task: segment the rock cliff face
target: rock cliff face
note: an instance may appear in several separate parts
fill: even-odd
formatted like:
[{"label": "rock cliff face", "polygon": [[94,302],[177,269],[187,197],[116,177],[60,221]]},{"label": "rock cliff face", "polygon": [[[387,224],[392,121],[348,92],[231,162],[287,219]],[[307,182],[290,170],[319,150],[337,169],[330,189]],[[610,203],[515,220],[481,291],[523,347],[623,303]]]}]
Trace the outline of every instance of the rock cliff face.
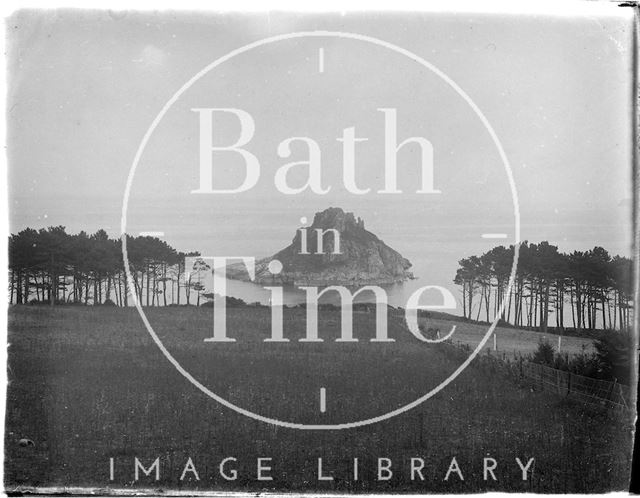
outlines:
[{"label": "rock cliff face", "polygon": [[[364,221],[350,213],[345,213],[341,208],[330,208],[315,214],[312,225],[306,228],[306,252],[302,229],[298,229],[292,243],[271,257],[260,260],[256,263],[256,282],[264,285],[269,284],[312,285],[316,286],[335,285],[356,286],[390,284],[413,278],[413,274],[407,270],[412,266],[410,262],[364,227]],[[249,280],[247,273],[242,265],[232,265],[227,268],[227,278]],[[282,272],[274,276],[268,269],[268,264],[275,259],[282,263]],[[318,251],[318,237],[316,229],[324,230],[322,251]],[[334,229],[339,233],[339,242],[335,237]]]}]

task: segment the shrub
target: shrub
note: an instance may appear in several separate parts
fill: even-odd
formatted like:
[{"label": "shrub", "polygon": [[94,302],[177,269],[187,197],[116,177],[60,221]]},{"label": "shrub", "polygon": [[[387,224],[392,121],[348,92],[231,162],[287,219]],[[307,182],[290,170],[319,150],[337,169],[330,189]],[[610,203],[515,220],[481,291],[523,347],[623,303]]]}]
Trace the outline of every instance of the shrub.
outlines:
[{"label": "shrub", "polygon": [[439,339],[439,328],[430,327],[426,328],[428,327],[426,325],[422,323],[418,325],[418,329],[419,329],[423,336],[430,340],[434,340]]},{"label": "shrub", "polygon": [[596,354],[594,353],[586,354],[588,353],[582,353],[571,358],[571,359],[568,363],[566,370],[576,374],[594,378],[599,378],[601,369],[600,362]]},{"label": "shrub", "polygon": [[543,341],[541,340],[538,345],[538,347],[533,356],[531,360],[535,363],[538,363],[550,366],[554,366],[555,352],[554,348],[547,340]]},{"label": "shrub", "polygon": [[530,359],[532,362],[546,365],[550,367],[588,377],[611,381],[616,380],[620,383],[630,385],[631,379],[632,355],[635,350],[633,336],[629,331],[607,331],[601,333],[594,342],[596,352],[588,353],[584,351],[580,354],[570,356],[566,353],[555,353],[553,346],[548,341],[541,341],[536,351]]},{"label": "shrub", "polygon": [[[241,299],[230,296],[226,296],[226,308],[240,307],[244,307],[248,306],[246,302]],[[214,307],[214,300],[205,295],[209,300],[205,301],[201,303],[200,307]]]},{"label": "shrub", "polygon": [[630,331],[616,331],[610,330],[601,333],[594,343],[596,351],[595,355],[598,361],[600,370],[599,377],[608,380],[616,380],[624,384],[630,384],[632,363],[632,355],[635,350],[635,346],[633,336]]},{"label": "shrub", "polygon": [[[50,300],[48,299],[39,300],[35,298],[34,298],[29,301],[30,306],[31,305],[50,305]],[[55,305],[63,305],[68,304],[67,302],[61,299],[56,299],[54,302]]]}]

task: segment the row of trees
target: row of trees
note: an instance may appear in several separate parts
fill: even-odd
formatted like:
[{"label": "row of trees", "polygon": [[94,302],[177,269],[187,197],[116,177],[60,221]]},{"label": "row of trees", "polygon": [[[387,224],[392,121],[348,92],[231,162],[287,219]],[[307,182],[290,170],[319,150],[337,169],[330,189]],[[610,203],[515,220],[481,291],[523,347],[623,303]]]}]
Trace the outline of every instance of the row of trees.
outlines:
[{"label": "row of trees", "polygon": [[[68,234],[62,226],[36,230],[28,228],[9,238],[9,260],[10,302],[19,304],[31,302],[66,303],[98,304],[111,303],[127,307],[130,298],[123,263],[120,239],[110,239],[104,229],[92,234],[84,233]],[[198,257],[198,252],[186,253],[178,252],[166,243],[155,237],[128,237],[127,242],[130,270],[138,300],[146,306],[181,304],[181,295],[189,305],[194,294],[198,304],[203,291],[202,276],[208,267],[200,262],[185,275],[185,257]]]},{"label": "row of trees", "polygon": [[611,255],[600,246],[587,251],[575,251],[569,254],[559,252],[557,247],[545,241],[538,244],[525,242],[520,245],[518,267],[512,291],[505,302],[514,253],[514,247],[498,246],[479,256],[472,256],[460,260],[454,282],[461,286],[464,316],[468,319],[494,321],[505,304],[500,319],[519,327],[535,328],[546,331],[550,324],[561,330],[572,328],[578,331],[601,329],[619,329],[629,327],[632,318],[633,266],[629,258]]},{"label": "row of trees", "polygon": [[[560,329],[587,330],[628,327],[632,316],[632,298],[633,292],[632,263],[629,258],[611,255],[601,247],[565,254],[547,242],[536,244],[524,242],[520,247],[518,268],[512,292],[504,302],[513,260],[514,247],[498,246],[479,256],[472,256],[460,260],[454,282],[461,286],[464,315],[467,319],[493,321],[504,303],[504,307],[501,319],[516,326],[547,330],[550,324]],[[31,302],[99,304],[109,302],[122,306],[130,305],[126,274],[123,265],[120,239],[110,239],[106,232],[68,234],[62,226],[36,230],[28,228],[9,238],[10,301],[14,304]],[[146,306],[177,304],[199,304],[202,297],[209,298],[203,283],[210,268],[200,259],[198,252],[180,253],[157,237],[128,237],[127,244],[133,286],[139,302]],[[185,272],[185,261],[189,261],[190,267]]]}]

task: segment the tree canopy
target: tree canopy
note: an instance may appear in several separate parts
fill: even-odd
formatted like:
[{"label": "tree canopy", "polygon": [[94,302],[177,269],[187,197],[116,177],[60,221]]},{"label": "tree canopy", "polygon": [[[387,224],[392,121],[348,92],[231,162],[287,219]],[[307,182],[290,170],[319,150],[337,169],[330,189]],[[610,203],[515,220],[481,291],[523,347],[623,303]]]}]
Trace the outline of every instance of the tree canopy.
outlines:
[{"label": "tree canopy", "polygon": [[[69,235],[61,225],[38,230],[29,228],[9,237],[10,302],[19,304],[28,302],[67,303],[97,304],[110,303],[125,306],[129,304],[126,273],[124,269],[120,239],[111,239],[103,229],[90,235],[84,232]],[[182,278],[185,273],[185,256],[200,256],[197,252],[181,253],[156,237],[145,236],[135,237],[127,236],[127,249],[133,286],[140,302],[150,306],[157,305],[180,304],[181,294],[185,296],[189,305],[192,290],[197,288],[190,270],[187,278]]]},{"label": "tree canopy", "polygon": [[551,314],[557,329],[573,328],[578,331],[586,330],[626,328],[630,325],[633,291],[632,262],[629,258],[610,255],[603,247],[595,247],[588,251],[559,252],[557,247],[546,241],[536,244],[525,241],[520,245],[518,265],[511,294],[505,299],[514,256],[514,247],[497,246],[480,256],[470,256],[461,260],[454,280],[462,289],[463,313],[467,319],[494,321],[498,316],[503,321],[516,326],[548,330]]},{"label": "tree canopy", "polygon": [[[536,244],[525,241],[520,245],[518,266],[512,291],[508,296],[507,292],[515,247],[497,246],[479,256],[474,255],[461,259],[454,280],[461,288],[464,318],[491,321],[497,318],[515,326],[547,330],[550,325],[559,329],[572,328],[578,331],[628,327],[631,319],[633,287],[632,262],[629,258],[610,255],[602,246],[586,251],[560,252],[557,247],[545,241]],[[50,304],[65,303],[129,305],[128,281],[123,263],[120,239],[111,239],[103,229],[89,235],[83,231],[77,234],[69,234],[62,225],[38,230],[27,228],[9,238],[10,303],[46,302]],[[172,304],[200,304],[201,297],[209,299],[202,278],[210,269],[197,252],[178,252],[164,241],[150,236],[127,237],[127,249],[133,288],[140,303],[147,306],[164,306]],[[185,260],[191,261],[190,268],[185,269]]]}]

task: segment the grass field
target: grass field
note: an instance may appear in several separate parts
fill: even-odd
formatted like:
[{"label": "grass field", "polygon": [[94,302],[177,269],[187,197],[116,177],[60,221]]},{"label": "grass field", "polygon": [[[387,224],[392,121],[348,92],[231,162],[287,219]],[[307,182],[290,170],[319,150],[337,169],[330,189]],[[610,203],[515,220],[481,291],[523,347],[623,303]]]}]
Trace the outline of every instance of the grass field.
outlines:
[{"label": "grass field", "polygon": [[[519,355],[525,356],[534,353],[540,341],[548,341],[558,351],[559,338],[557,334],[532,331],[502,327],[497,327],[495,332],[496,338],[497,352],[512,357]],[[437,319],[429,321],[429,326],[439,328],[443,336],[454,324],[458,325],[452,340],[455,343],[468,344],[475,347],[480,341],[488,329],[488,325],[484,325],[473,323],[455,323]],[[570,355],[594,352],[593,339],[571,336],[562,336],[559,351]],[[483,351],[489,350],[494,351],[493,337],[484,346]]]},{"label": "grass field", "polygon": [[[537,392],[472,363],[451,385],[412,411],[373,425],[341,431],[303,431],[276,427],[248,418],[224,407],[200,392],[172,367],[151,339],[134,309],[13,307],[9,309],[9,378],[5,449],[5,484],[8,489],[24,486],[75,486],[195,489],[381,492],[466,492],[483,491],[590,492],[625,489],[630,467],[631,421],[623,415],[587,407],[545,392]],[[435,386],[459,366],[451,346],[418,344],[395,320],[390,322],[389,335],[399,340],[389,344],[367,342],[375,325],[373,315],[355,314],[354,333],[361,343],[336,343],[329,339],[339,337],[339,311],[321,313],[323,343],[299,343],[305,326],[303,310],[288,310],[285,315],[285,335],[293,340],[287,344],[261,342],[270,332],[269,314],[266,308],[232,308],[228,310],[228,334],[238,339],[235,343],[215,344],[202,342],[212,331],[212,309],[160,308],[147,310],[149,319],[171,352],[192,375],[225,399],[264,415],[301,423],[339,423],[375,416],[408,403]],[[147,467],[159,457],[161,476],[157,482],[154,474],[134,480],[135,457]],[[222,479],[218,464],[227,457],[236,457],[237,480]],[[392,460],[393,477],[387,481],[377,481],[376,468],[378,457]],[[273,481],[257,481],[256,460],[269,457]],[[496,481],[483,479],[483,460],[486,456],[497,460]],[[410,480],[410,458],[424,459],[423,480]],[[528,481],[524,481],[515,459],[535,458]],[[472,325],[458,324],[457,339],[468,336],[471,342],[480,334]],[[537,338],[527,342],[524,331],[513,332],[511,346],[537,344]],[[454,456],[465,478],[462,482],[454,472],[448,481],[443,480]],[[192,473],[179,480],[189,456],[198,470],[199,482]],[[318,481],[317,458],[323,458],[324,473],[333,475],[333,481]],[[319,388],[326,388],[326,413],[319,412]],[[359,480],[352,479],[353,457],[359,460]],[[34,440],[35,446],[19,446],[21,437]],[[110,457],[113,461],[114,480],[110,480]]]}]

